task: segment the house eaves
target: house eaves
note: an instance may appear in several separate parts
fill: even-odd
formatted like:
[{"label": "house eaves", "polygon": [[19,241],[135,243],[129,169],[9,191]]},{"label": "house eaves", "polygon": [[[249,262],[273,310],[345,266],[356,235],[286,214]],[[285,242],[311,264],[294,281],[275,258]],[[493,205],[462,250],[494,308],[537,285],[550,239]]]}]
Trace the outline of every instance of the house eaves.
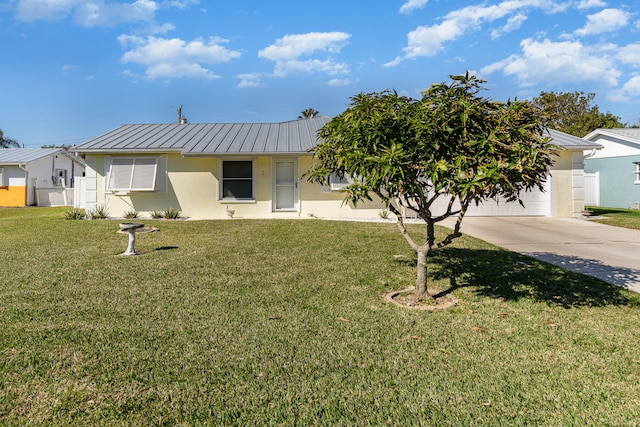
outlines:
[{"label": "house eaves", "polygon": [[599,128],[586,135],[583,139],[591,141],[597,140],[599,136],[600,137],[607,137],[626,142],[636,146],[640,146],[640,128],[625,128],[605,129]]}]

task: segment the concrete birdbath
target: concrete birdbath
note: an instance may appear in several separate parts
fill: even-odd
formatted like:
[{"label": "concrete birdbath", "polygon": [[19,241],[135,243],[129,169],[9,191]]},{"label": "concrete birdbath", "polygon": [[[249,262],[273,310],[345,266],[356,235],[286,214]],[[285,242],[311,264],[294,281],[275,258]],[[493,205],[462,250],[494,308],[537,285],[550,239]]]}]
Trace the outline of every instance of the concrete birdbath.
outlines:
[{"label": "concrete birdbath", "polygon": [[121,230],[128,232],[129,236],[127,250],[121,255],[139,255],[135,250],[136,230],[140,228],[144,227],[144,224],[138,223],[131,223],[127,222],[125,223],[120,223],[119,225]]}]

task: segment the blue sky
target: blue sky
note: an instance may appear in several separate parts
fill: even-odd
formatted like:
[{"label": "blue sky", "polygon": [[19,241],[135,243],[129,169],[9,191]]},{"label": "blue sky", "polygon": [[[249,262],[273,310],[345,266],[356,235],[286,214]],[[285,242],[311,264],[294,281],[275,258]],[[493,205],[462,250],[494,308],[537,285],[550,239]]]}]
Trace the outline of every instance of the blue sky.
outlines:
[{"label": "blue sky", "polygon": [[78,144],[125,123],[175,123],[179,105],[190,122],[276,122],[294,119],[306,108],[314,108],[324,115],[335,116],[346,108],[353,94],[391,89],[418,98],[422,89],[469,70],[487,81],[487,96],[501,101],[511,98],[529,99],[544,91],[580,91],[596,93],[596,105],[628,122],[640,121],[640,4],[635,0],[623,2],[602,0],[398,0],[342,1],[236,0],[214,1],[182,0],[6,0],[0,4],[0,127],[5,135],[31,148],[49,144]]}]

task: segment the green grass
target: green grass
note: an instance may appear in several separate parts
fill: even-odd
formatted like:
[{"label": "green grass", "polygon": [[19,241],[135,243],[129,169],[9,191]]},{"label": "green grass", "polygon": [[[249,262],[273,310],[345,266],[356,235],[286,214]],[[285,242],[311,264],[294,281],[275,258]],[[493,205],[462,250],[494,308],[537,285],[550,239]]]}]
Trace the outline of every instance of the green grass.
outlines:
[{"label": "green grass", "polygon": [[[117,233],[118,221],[65,221],[63,208],[0,209],[0,425],[451,425],[638,425],[640,409],[640,295],[464,237],[430,259],[430,283],[442,289],[451,287],[461,302],[457,309],[435,313],[409,311],[384,302],[383,294],[414,284],[415,257],[393,224],[301,220],[143,221],[160,231],[138,235],[136,248],[142,255],[123,258],[128,236]],[[424,233],[417,225],[410,231]]]},{"label": "green grass", "polygon": [[587,208],[594,213],[594,215],[604,217],[601,219],[594,220],[603,224],[634,229],[640,229],[640,210],[635,210],[614,208],[592,207]]}]

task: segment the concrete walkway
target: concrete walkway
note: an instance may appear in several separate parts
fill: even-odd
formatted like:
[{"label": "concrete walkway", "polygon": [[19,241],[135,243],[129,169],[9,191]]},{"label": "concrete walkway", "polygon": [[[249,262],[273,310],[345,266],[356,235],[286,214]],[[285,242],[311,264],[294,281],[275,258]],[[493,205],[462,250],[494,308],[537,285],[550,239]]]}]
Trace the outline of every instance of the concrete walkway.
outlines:
[{"label": "concrete walkway", "polygon": [[[596,277],[606,282],[640,292],[640,230],[633,230],[599,224],[591,221],[576,219],[562,219],[542,217],[465,217],[462,223],[461,232],[504,248],[542,260],[569,270]],[[453,228],[454,221],[450,218],[440,224]]]}]

